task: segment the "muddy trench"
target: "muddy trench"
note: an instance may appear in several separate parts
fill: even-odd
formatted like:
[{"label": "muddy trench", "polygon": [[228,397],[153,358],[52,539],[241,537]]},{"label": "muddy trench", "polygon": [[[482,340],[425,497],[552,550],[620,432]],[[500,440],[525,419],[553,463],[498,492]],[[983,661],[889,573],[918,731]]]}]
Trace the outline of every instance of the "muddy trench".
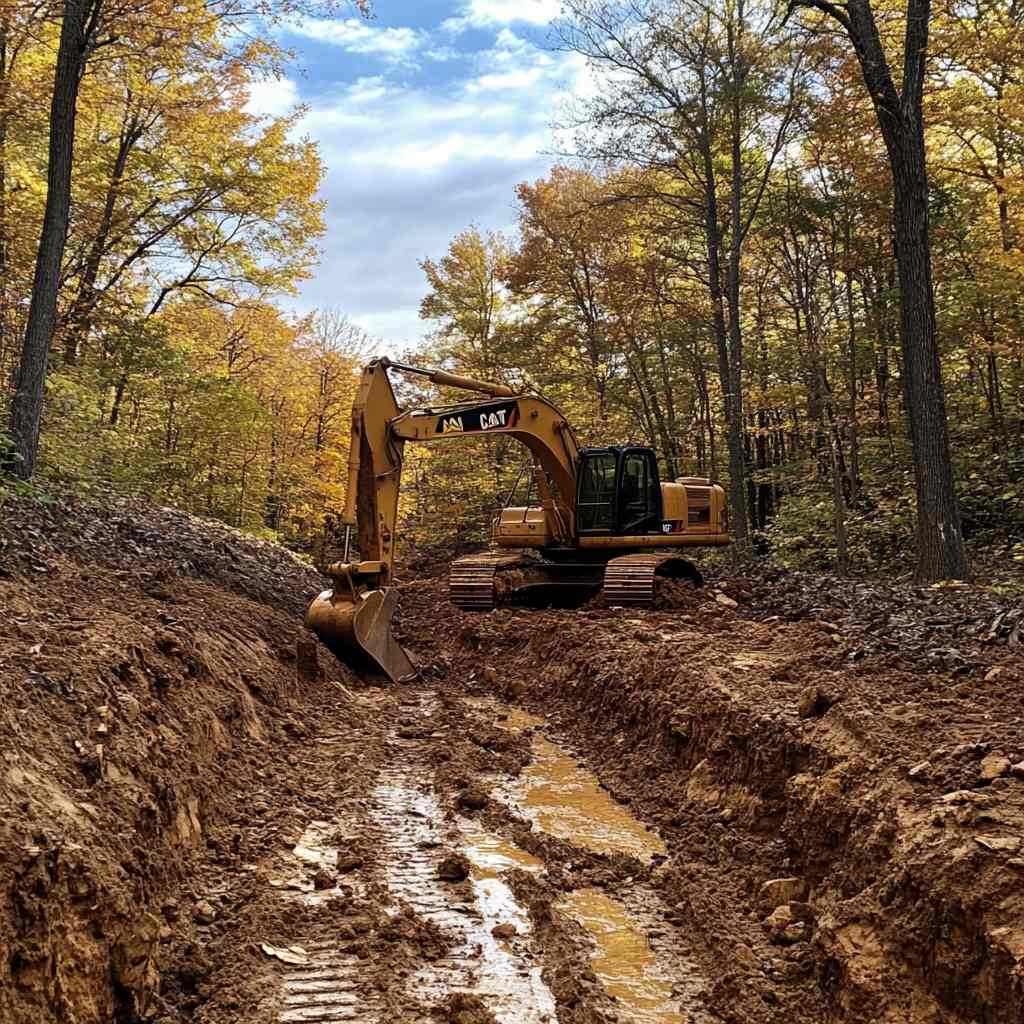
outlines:
[{"label": "muddy trench", "polygon": [[[418,686],[352,695],[362,712],[380,724],[379,741],[366,746],[348,774],[349,787],[330,815],[313,818],[283,834],[268,857],[242,867],[263,891],[234,895],[229,871],[209,874],[201,904],[217,898],[234,912],[220,927],[193,913],[187,947],[201,951],[199,968],[187,961],[180,1001],[163,999],[168,1010],[198,1021],[256,1020],[289,1024],[342,1021],[633,1021],[644,1024],[714,1021],[701,1002],[706,983],[687,946],[681,920],[649,879],[666,858],[664,841],[615,800],[543,719],[490,698],[464,698],[445,687]],[[350,766],[351,746],[328,734],[308,737],[316,754],[295,766],[316,775],[333,765]],[[251,973],[239,978],[240,959]]]},{"label": "muddy trench", "polygon": [[736,597],[687,589],[656,609],[500,609],[484,616],[451,609],[442,579],[412,579],[401,585],[397,631],[422,671],[416,685],[380,688],[354,678],[298,626],[303,605],[323,580],[283,551],[226,533],[211,549],[210,527],[166,511],[158,529],[128,505],[114,517],[53,518],[46,544],[24,542],[38,509],[10,536],[0,595],[6,614],[0,644],[0,1024],[285,1024],[340,1021],[558,1022],[828,1024],[1014,1024],[1024,1019],[1024,673],[1014,652],[986,640],[972,664],[863,653],[823,612],[808,622],[746,619]]},{"label": "muddy trench", "polygon": [[[926,868],[947,874],[933,820],[926,860],[908,858],[894,819],[888,786],[858,776],[834,743],[849,727],[837,714],[824,741],[786,718],[765,720],[720,680],[668,705],[640,687],[651,666],[627,678],[558,641],[560,657],[545,669],[542,648],[503,661],[472,624],[415,686],[368,689],[324,675],[329,656],[299,639],[299,662],[281,666],[284,725],[275,742],[248,749],[261,730],[256,709],[237,743],[210,722],[191,741],[212,755],[203,772],[219,775],[217,800],[206,798],[198,781],[151,854],[158,867],[143,911],[120,908],[130,927],[113,945],[106,971],[97,944],[107,917],[56,920],[53,862],[49,882],[34,881],[47,859],[45,836],[24,879],[49,901],[49,941],[35,972],[19,948],[14,981],[27,997],[2,1019],[225,1024],[328,1024],[333,1021],[590,1022],[697,1024],[714,1021],[844,1021],[865,1019],[867,1002],[886,990],[883,1021],[1017,1021],[1012,930],[927,884]],[[971,801],[992,807],[992,792],[960,792],[949,813],[968,824]],[[763,652],[734,658],[743,672],[771,670],[774,661]],[[58,993],[56,1016],[36,1016],[46,991]],[[878,866],[886,858],[900,874],[899,885]]]}]

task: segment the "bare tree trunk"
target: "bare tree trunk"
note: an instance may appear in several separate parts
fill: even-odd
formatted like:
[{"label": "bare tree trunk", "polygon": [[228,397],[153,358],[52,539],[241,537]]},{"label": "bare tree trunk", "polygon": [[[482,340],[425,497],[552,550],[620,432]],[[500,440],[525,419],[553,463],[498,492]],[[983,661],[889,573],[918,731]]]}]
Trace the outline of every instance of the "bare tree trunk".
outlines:
[{"label": "bare tree trunk", "polygon": [[850,219],[846,218],[844,223],[845,291],[848,334],[848,407],[847,411],[850,458],[848,480],[848,499],[851,506],[856,505],[860,484],[859,430],[857,400],[857,338],[853,286]]},{"label": "bare tree trunk", "polygon": [[843,492],[839,457],[839,440],[834,430],[831,435],[832,439],[831,448],[831,468],[834,522],[834,529],[837,551],[837,568],[840,575],[844,576],[849,573],[849,562],[845,496]]},{"label": "bare tree trunk", "polygon": [[56,322],[58,290],[70,214],[71,182],[77,100],[82,74],[94,34],[101,0],[65,0],[51,106],[49,133],[48,188],[26,331],[11,409],[10,428],[14,447],[7,459],[7,468],[15,475],[27,481],[33,475],[38,452],[40,428],[50,350]]},{"label": "bare tree trunk", "polygon": [[123,181],[129,153],[142,134],[138,124],[126,124],[122,131],[118,149],[112,169],[99,228],[90,246],[77,295],[66,315],[66,332],[64,340],[64,359],[69,366],[77,363],[83,352],[85,340],[91,329],[98,297],[96,285],[102,259],[107,248],[109,237],[113,224],[115,209]]}]

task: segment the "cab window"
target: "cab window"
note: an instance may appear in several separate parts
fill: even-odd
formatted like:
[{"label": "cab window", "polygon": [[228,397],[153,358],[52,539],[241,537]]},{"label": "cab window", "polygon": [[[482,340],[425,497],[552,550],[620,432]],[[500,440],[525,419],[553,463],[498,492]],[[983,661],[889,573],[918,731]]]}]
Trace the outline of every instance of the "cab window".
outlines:
[{"label": "cab window", "polygon": [[633,452],[625,455],[623,461],[620,506],[620,532],[627,535],[659,531],[661,514],[659,487],[656,475],[653,470],[651,456],[647,453]]},{"label": "cab window", "polygon": [[593,531],[612,531],[614,522],[616,467],[616,454],[608,452],[585,455],[581,470],[577,504],[578,528],[580,532]]}]

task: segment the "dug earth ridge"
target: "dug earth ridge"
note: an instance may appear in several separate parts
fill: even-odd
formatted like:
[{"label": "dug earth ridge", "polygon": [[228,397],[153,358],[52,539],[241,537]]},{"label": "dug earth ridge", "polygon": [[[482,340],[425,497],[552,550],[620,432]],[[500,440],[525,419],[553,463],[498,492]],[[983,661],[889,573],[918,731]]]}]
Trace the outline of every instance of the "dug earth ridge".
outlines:
[{"label": "dug earth ridge", "polygon": [[720,590],[678,591],[657,611],[592,608],[575,611],[503,609],[480,617],[447,610],[439,627],[443,583],[420,581],[403,588],[401,633],[425,664],[467,689],[493,693],[539,714],[587,760],[613,795],[664,836],[670,856],[651,878],[676,910],[709,983],[704,1005],[727,1021],[1021,1021],[1024,1017],[1024,681],[1018,649],[964,638],[965,656],[949,666],[912,654],[852,652],[825,609],[801,622],[753,622],[745,613],[742,586],[734,587],[735,605]]}]

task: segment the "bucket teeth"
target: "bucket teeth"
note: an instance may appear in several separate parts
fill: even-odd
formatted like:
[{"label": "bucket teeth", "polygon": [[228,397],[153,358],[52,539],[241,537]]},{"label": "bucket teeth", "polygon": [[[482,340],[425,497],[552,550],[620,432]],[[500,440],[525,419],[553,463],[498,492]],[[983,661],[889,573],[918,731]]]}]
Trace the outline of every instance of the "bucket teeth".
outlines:
[{"label": "bucket teeth", "polygon": [[311,604],[306,616],[306,625],[341,661],[360,675],[383,676],[395,683],[411,678],[416,671],[406,652],[394,637],[391,626],[398,594],[389,588],[362,592],[354,600],[350,594],[332,590],[321,593]]}]

